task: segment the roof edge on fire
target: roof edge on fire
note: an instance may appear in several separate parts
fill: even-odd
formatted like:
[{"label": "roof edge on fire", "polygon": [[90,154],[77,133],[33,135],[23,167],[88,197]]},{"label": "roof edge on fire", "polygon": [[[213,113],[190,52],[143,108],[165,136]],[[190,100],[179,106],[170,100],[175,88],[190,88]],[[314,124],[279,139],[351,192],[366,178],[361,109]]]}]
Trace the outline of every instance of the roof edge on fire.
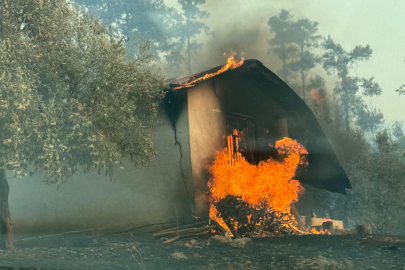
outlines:
[{"label": "roof edge on fire", "polygon": [[[218,66],[207,70],[189,75],[183,77],[177,78],[172,78],[165,81],[169,83],[171,88],[173,88],[192,81],[196,79],[200,78],[206,75],[207,74],[214,73],[220,70],[225,64]],[[242,65],[238,68],[255,63],[259,64],[263,66],[264,66],[259,60],[255,59],[248,59],[250,60],[245,60]],[[234,69],[230,69],[224,72],[226,72]],[[195,83],[198,84],[199,82]]]}]

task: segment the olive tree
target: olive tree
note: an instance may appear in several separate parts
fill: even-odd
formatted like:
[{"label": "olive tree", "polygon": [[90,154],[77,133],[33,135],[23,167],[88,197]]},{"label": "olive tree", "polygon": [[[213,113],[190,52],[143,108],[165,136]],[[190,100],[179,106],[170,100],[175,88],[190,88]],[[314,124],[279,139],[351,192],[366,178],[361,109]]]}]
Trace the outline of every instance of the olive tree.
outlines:
[{"label": "olive tree", "polygon": [[130,156],[134,165],[147,163],[154,154],[154,150],[151,129],[157,122],[157,112],[164,88],[163,77],[157,69],[150,64],[154,57],[147,53],[148,44],[143,45],[137,58],[133,60],[127,59],[124,47],[125,39],[115,36],[111,36],[105,26],[95,17],[91,16],[77,8],[72,1],[58,0],[5,0],[0,2],[0,107],[0,225],[5,227],[6,237],[5,243],[7,248],[13,248],[13,235],[8,200],[9,188],[5,171],[13,171],[18,178],[37,172],[45,174],[44,182],[61,184],[76,172],[102,171],[111,176],[116,166],[122,164],[123,156]]}]

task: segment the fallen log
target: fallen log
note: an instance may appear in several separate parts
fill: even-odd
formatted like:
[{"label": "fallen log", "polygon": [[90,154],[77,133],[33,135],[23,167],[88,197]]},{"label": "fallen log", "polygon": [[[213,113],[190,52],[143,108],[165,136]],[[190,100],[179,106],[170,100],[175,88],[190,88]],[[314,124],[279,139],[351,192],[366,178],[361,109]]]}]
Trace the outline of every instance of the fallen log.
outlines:
[{"label": "fallen log", "polygon": [[224,221],[228,228],[231,232],[234,237],[238,238],[242,238],[241,236],[232,225],[228,220],[224,220]]},{"label": "fallen log", "polygon": [[215,226],[216,230],[220,232],[223,235],[221,236],[225,236],[227,232],[225,228],[222,227],[219,223],[214,220],[209,221]]},{"label": "fallen log", "polygon": [[168,239],[163,242],[164,243],[170,243],[177,240],[191,237],[195,237],[203,235],[209,233],[209,230],[205,231],[197,233],[192,233],[180,235],[176,236],[172,238],[167,239],[167,237],[162,237],[161,240]]},{"label": "fallen log", "polygon": [[202,220],[204,221],[201,221],[185,225],[174,227],[173,227],[159,231],[159,232],[163,232],[177,230],[187,228],[193,227],[206,224],[208,225],[208,221],[206,220]]},{"label": "fallen log", "polygon": [[215,228],[215,225],[209,225],[207,226],[200,227],[194,228],[188,228],[177,230],[177,229],[169,231],[163,231],[153,234],[153,236],[166,236],[174,234],[179,234],[194,233],[199,232],[204,230],[213,229]]}]

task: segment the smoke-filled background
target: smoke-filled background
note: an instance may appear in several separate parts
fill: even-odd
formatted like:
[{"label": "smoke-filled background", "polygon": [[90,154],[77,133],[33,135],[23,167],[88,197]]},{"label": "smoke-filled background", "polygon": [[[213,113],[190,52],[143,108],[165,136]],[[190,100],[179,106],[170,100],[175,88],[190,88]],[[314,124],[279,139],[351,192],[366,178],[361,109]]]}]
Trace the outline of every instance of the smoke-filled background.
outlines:
[{"label": "smoke-filled background", "polygon": [[[281,63],[271,55],[267,54],[269,47],[268,41],[272,38],[268,24],[269,17],[277,15],[282,9],[288,10],[294,19],[307,18],[318,23],[319,34],[325,37],[329,35],[346,50],[350,50],[357,45],[369,45],[373,51],[372,57],[366,61],[358,63],[355,71],[358,76],[371,77],[373,75],[383,90],[381,96],[373,99],[373,105],[380,109],[388,122],[405,120],[405,112],[402,100],[394,90],[404,83],[405,65],[405,52],[403,48],[405,41],[403,12],[405,5],[404,1],[393,1],[388,4],[373,0],[369,1],[303,1],[299,0],[281,1],[263,1],[257,0],[249,1],[233,0],[213,1],[209,0],[200,8],[209,12],[210,16],[203,20],[215,34],[215,36],[201,35],[199,42],[203,43],[202,49],[195,57],[193,64],[195,72],[218,65],[223,63],[222,53],[232,50],[245,53],[245,57],[249,59],[254,58],[262,62],[270,69],[276,72],[280,67]],[[180,6],[176,0],[165,0],[167,5],[179,8]],[[333,82],[329,86],[333,89]]]},{"label": "smoke-filled background", "polygon": [[[325,38],[329,35],[346,50],[350,51],[357,45],[365,46],[369,44],[373,52],[369,60],[357,62],[353,73],[360,77],[374,77],[383,90],[382,95],[366,101],[381,110],[387,123],[405,120],[405,113],[401,110],[403,102],[395,91],[404,83],[403,76],[405,72],[405,58],[403,28],[404,20],[402,11],[405,6],[403,1],[391,1],[388,5],[378,1],[309,1],[292,0],[288,1],[263,1],[255,0],[247,2],[239,0],[205,1],[166,0],[162,1],[119,1],[114,5],[122,7],[114,7],[113,1],[99,0],[79,0],[78,2],[100,16],[107,25],[112,24],[129,38],[128,44],[132,44],[142,39],[148,39],[158,43],[163,41],[163,36],[171,40],[172,46],[166,44],[159,47],[159,54],[172,54],[173,59],[181,53],[173,51],[182,47],[183,57],[187,58],[185,45],[179,47],[173,40],[185,40],[187,35],[187,27],[174,24],[181,22],[184,25],[188,15],[191,21],[199,22],[204,25],[193,24],[190,31],[191,40],[199,47],[191,52],[191,72],[195,73],[225,63],[224,53],[228,53],[232,50],[244,54],[247,59],[256,58],[273,71],[278,71],[281,67],[281,61],[267,52],[270,48],[269,41],[275,35],[268,23],[270,17],[276,16],[284,9],[288,11],[293,20],[306,19],[318,23],[318,34]],[[177,59],[168,61],[162,57],[160,64],[168,78],[188,74],[187,63],[183,63],[182,67],[178,69],[172,68],[182,60]],[[323,78],[327,81],[328,88],[333,89],[335,76]],[[311,72],[324,74],[322,67],[315,67]],[[134,12],[144,13],[136,20]],[[195,9],[206,14],[194,14]],[[131,15],[127,23],[126,11]],[[174,11],[166,8],[174,8]],[[318,53],[322,54],[321,48]]]},{"label": "smoke-filled background", "polygon": [[111,33],[125,36],[129,57],[136,57],[138,45],[147,40],[150,42],[150,51],[158,57],[156,64],[161,68],[167,79],[174,78],[202,71],[224,64],[228,55],[235,51],[240,59],[242,52],[246,59],[257,59],[287,82],[303,99],[313,111],[332,144],[353,186],[347,197],[305,187],[308,192],[300,200],[301,209],[313,208],[321,215],[329,215],[333,218],[345,220],[348,225],[364,223],[371,224],[374,230],[383,233],[405,233],[402,225],[405,214],[405,203],[397,199],[405,196],[405,140],[402,123],[405,119],[405,97],[401,95],[405,90],[404,18],[405,2],[398,0],[387,3],[375,0],[343,1],[321,0],[281,0],[269,1],[253,0],[249,1],[235,0],[153,0],[138,1],[76,0],[82,7],[99,16],[106,26],[111,26]]}]

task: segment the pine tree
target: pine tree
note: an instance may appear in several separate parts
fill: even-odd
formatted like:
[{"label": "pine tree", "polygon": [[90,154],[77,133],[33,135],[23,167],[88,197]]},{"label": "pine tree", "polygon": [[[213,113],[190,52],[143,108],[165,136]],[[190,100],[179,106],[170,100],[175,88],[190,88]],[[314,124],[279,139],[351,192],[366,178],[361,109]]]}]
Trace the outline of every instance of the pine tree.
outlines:
[{"label": "pine tree", "polygon": [[200,10],[199,6],[204,4],[206,0],[177,0],[181,7],[181,17],[175,27],[175,35],[177,40],[173,41],[169,46],[170,50],[166,57],[168,64],[176,69],[176,75],[179,75],[182,66],[185,65],[187,69],[188,74],[192,74],[193,70],[191,65],[192,55],[196,53],[201,48],[202,44],[198,42],[198,37],[203,31],[207,34],[209,34],[209,27],[203,22],[201,20],[209,17],[209,12]]},{"label": "pine tree", "polygon": [[274,33],[274,37],[268,41],[271,48],[268,51],[268,53],[272,53],[282,61],[282,68],[277,72],[281,79],[288,83],[293,76],[292,71],[288,65],[297,54],[298,50],[294,43],[295,41],[293,33],[293,27],[294,23],[292,20],[292,16],[288,13],[290,12],[283,9],[278,16],[273,16],[269,18],[268,24],[270,27],[270,32]]},{"label": "pine tree", "polygon": [[[359,88],[363,89],[362,95],[370,97],[380,95],[382,91],[378,83],[374,82],[374,78],[366,79],[362,79],[356,76],[351,76],[350,72],[354,67],[357,62],[367,60],[371,57],[372,51],[369,45],[364,47],[359,45],[349,52],[345,51],[340,45],[335,43],[330,36],[322,43],[326,53],[322,56],[323,60],[323,66],[328,73],[335,72],[339,80],[336,84],[334,91],[339,97],[343,108],[344,120],[346,131],[350,131],[350,124],[353,117],[358,117],[359,112],[366,112],[364,109],[365,104],[361,96],[358,95]],[[375,120],[377,118],[371,118]]]}]

